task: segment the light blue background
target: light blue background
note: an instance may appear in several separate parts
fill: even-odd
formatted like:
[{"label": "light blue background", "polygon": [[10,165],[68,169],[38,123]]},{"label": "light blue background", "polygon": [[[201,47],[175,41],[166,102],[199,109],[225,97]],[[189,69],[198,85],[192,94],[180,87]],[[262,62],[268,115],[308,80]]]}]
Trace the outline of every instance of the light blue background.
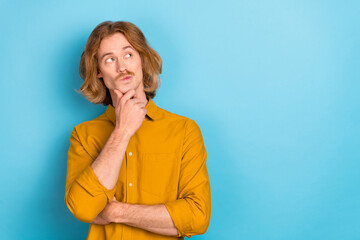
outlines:
[{"label": "light blue background", "polygon": [[245,0],[205,1],[168,1],[164,0],[112,1],[81,0],[77,1],[9,1],[0,1],[0,36],[1,110],[0,225],[1,239],[86,239],[88,225],[75,219],[65,205],[64,197],[67,157],[70,133],[75,125],[98,116],[106,108],[91,104],[75,91],[83,83],[78,74],[79,58],[90,32],[99,23],[106,20],[126,20],[135,23],[144,33],[150,43],[163,59],[162,85],[154,101],[161,107],[196,120],[202,131],[208,153],[208,166],[212,190],[212,216],[208,233],[191,239],[247,239],[251,240],[342,239],[360,239],[360,80],[360,1],[264,1]]}]

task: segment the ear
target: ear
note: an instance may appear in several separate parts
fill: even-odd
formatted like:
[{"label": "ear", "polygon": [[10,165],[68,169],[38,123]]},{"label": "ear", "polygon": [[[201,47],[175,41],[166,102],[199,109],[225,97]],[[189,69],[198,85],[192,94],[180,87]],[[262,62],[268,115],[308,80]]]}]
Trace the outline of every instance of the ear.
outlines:
[{"label": "ear", "polygon": [[103,77],[100,71],[99,73],[98,71],[97,78],[102,78]]}]

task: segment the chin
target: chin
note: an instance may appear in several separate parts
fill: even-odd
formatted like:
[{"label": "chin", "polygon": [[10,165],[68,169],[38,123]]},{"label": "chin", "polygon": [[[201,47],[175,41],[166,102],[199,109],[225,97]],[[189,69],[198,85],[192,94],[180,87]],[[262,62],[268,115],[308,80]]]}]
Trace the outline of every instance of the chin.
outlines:
[{"label": "chin", "polygon": [[120,91],[124,94],[130,90],[134,88],[130,87],[118,86],[120,87],[115,87],[115,89],[118,89]]}]

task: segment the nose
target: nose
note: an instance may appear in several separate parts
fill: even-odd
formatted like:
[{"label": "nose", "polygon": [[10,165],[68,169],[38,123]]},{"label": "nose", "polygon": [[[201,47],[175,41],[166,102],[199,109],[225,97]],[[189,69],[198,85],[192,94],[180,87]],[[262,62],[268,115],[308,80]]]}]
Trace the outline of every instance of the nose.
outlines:
[{"label": "nose", "polygon": [[120,58],[119,58],[117,66],[117,70],[118,72],[122,72],[126,70],[126,65],[124,60]]}]

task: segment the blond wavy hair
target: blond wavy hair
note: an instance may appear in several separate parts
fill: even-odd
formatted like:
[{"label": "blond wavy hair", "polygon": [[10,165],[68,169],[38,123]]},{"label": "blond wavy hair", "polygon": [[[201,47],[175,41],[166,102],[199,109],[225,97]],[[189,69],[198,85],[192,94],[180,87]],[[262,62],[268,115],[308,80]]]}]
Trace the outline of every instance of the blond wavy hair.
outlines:
[{"label": "blond wavy hair", "polygon": [[145,93],[147,98],[154,98],[156,94],[156,91],[160,85],[160,75],[162,71],[162,61],[158,53],[150,47],[144,35],[138,27],[130,22],[120,21],[113,22],[111,21],[105,21],[96,26],[89,37],[84,50],[81,56],[79,71],[81,77],[84,81],[79,92],[91,102],[97,104],[103,104],[105,105],[112,104],[111,96],[108,88],[106,87],[102,78],[97,78],[97,74],[99,70],[97,58],[97,52],[100,46],[102,39],[113,34],[118,32],[123,34],[131,45],[139,54],[141,58],[143,73],[143,81]]}]

